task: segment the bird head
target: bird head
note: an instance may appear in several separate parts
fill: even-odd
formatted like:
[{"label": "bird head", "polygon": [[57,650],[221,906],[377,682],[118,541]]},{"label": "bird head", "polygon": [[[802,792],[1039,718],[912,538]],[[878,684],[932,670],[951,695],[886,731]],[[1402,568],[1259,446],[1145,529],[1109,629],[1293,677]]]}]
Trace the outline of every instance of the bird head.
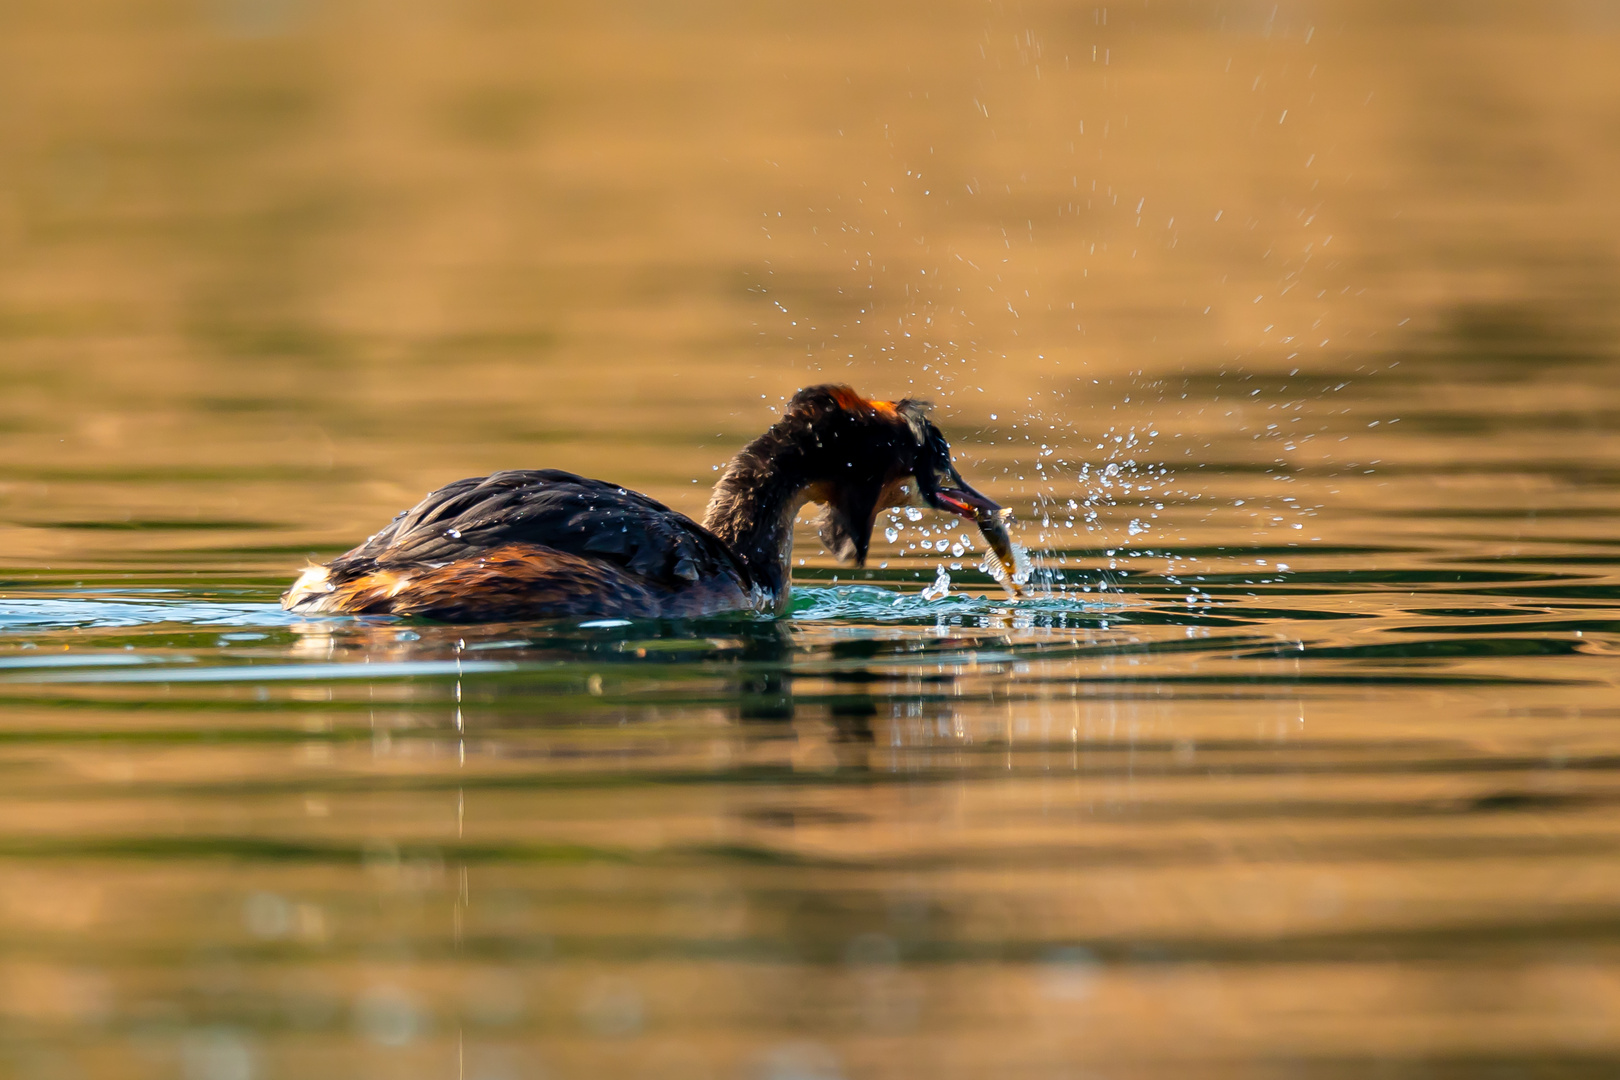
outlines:
[{"label": "bird head", "polygon": [[807,500],[826,506],[818,528],[823,543],[840,561],[864,566],[878,513],[886,509],[911,506],[928,508],[973,521],[1009,573],[1015,563],[1007,525],[1011,513],[972,488],[955,468],[945,436],[928,417],[928,404],[910,398],[894,402],[864,399],[847,385],[806,387],[793,397],[785,419],[802,419],[795,436],[803,455],[802,474],[808,481]]}]

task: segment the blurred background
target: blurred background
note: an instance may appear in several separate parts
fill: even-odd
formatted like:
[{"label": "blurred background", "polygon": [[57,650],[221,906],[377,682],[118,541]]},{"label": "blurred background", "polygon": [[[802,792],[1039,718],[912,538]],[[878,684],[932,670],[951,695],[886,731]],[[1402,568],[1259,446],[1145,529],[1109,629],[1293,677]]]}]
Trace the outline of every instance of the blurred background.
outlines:
[{"label": "blurred background", "polygon": [[[1602,1077],[1620,1072],[1620,745],[1613,733],[1620,676],[1620,3],[1615,0],[1254,0],[522,3],[517,0],[0,0],[0,871],[0,1074],[31,1078],[528,1077]],[[1063,595],[1010,608],[935,522],[886,521],[857,585],[801,532],[793,619],[717,627],[479,628],[287,619],[274,600],[303,563],[349,548],[433,487],[503,467],[561,467],[624,483],[699,516],[717,469],[806,383],[931,399],[968,480],[1018,511],[1022,539]],[[933,607],[913,594],[944,570],[958,591]]]},{"label": "blurred background", "polygon": [[[1606,0],[1530,3],[1225,3],[853,5],[604,3],[541,6],[493,0],[114,0],[51,4],[13,0],[0,10],[0,447],[4,549],[12,560],[85,559],[178,540],[172,533],[111,537],[75,525],[124,523],[248,531],[215,539],[246,545],[271,527],[290,552],[350,543],[439,483],[501,467],[558,466],[635,483],[696,514],[716,464],[769,422],[783,395],[818,379],[935,399],[956,442],[993,444],[1034,414],[1087,437],[1147,401],[1166,427],[1192,384],[1304,373],[1303,421],[1335,412],[1330,388],[1386,370],[1392,358],[1468,353],[1519,368],[1525,397],[1556,364],[1612,351],[1619,225],[1612,186],[1620,156],[1620,72],[1612,65],[1620,8]],[[1356,446],[1281,448],[1274,457],[1303,464],[1365,457]],[[1231,434],[1258,418],[1205,414],[1201,427]]]}]

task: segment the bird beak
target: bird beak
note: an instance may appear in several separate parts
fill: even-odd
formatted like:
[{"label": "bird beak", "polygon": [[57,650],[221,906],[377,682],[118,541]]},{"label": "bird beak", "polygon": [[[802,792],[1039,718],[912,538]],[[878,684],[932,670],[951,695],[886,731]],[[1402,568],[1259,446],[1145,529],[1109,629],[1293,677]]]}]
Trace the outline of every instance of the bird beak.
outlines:
[{"label": "bird beak", "polygon": [[953,467],[949,473],[948,482],[924,494],[924,498],[935,508],[974,521],[989,546],[1006,570],[1006,582],[1016,595],[1022,595],[1022,589],[1012,581],[1016,560],[1008,526],[1012,516],[1010,509],[1003,508],[972,488]]},{"label": "bird beak", "polygon": [[941,477],[947,482],[923,494],[928,502],[936,508],[962,517],[980,521],[997,518],[1005,513],[1004,509],[969,486],[953,466],[946,477]]}]

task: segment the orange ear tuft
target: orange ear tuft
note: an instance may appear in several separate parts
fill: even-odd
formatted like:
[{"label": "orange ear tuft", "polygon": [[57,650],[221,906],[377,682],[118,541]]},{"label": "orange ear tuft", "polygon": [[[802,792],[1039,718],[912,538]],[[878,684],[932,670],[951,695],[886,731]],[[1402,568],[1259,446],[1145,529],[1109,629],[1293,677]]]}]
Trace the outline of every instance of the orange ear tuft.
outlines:
[{"label": "orange ear tuft", "polygon": [[843,385],[829,387],[829,394],[840,408],[852,412],[863,412],[869,410],[869,403],[858,394],[853,388]]},{"label": "orange ear tuft", "polygon": [[877,413],[888,416],[896,415],[896,406],[893,402],[863,399],[852,387],[841,385],[829,388],[830,395],[839,407],[849,412],[860,413]]}]

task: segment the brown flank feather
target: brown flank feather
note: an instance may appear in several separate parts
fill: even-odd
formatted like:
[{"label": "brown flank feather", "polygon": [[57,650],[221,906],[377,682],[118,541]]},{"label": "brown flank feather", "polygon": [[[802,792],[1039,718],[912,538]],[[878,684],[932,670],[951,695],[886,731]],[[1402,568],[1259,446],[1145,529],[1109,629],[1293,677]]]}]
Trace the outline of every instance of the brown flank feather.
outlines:
[{"label": "brown flank feather", "polygon": [[587,615],[628,618],[696,616],[745,607],[748,599],[729,581],[702,583],[677,591],[648,586],[611,563],[569,554],[537,545],[511,544],[479,556],[424,569],[378,569],[338,586],[331,597],[331,609],[358,614],[414,615],[452,622],[479,620],[499,621]]}]

